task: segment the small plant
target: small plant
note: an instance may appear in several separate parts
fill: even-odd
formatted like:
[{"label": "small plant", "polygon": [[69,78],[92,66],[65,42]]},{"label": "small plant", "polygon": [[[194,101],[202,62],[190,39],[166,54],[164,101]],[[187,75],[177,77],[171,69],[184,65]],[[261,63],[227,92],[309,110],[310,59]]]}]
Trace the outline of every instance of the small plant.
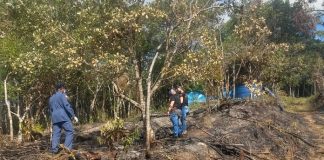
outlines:
[{"label": "small plant", "polygon": [[120,140],[125,137],[124,126],[124,122],[122,119],[116,118],[116,119],[112,121],[109,121],[100,129],[101,133],[99,138],[97,139],[100,145],[104,145],[112,146],[114,142],[116,142]]},{"label": "small plant", "polygon": [[132,145],[134,144],[134,142],[140,139],[140,132],[138,128],[139,127],[136,127],[133,132],[132,132],[127,136],[123,138],[123,145],[126,149],[127,148]]},{"label": "small plant", "polygon": [[23,136],[25,141],[33,141],[39,139],[43,136],[43,133],[45,129],[42,124],[36,123],[34,124],[33,122],[29,120],[25,120],[23,124],[22,130]]}]

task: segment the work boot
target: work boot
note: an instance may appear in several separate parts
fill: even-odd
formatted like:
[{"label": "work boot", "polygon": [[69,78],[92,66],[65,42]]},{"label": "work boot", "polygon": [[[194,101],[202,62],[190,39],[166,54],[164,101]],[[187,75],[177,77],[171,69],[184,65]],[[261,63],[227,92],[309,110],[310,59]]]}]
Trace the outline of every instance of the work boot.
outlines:
[{"label": "work boot", "polygon": [[60,154],[63,149],[64,148],[59,147],[57,151],[56,152],[52,151],[53,154]]}]

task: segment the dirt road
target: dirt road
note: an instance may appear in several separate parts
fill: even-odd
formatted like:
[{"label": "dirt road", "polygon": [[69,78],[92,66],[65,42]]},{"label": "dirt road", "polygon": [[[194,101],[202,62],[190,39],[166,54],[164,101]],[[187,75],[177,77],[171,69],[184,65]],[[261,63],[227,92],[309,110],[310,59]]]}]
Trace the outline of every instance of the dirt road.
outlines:
[{"label": "dirt road", "polygon": [[317,137],[317,138],[313,140],[315,141],[318,148],[314,154],[314,157],[311,159],[318,160],[324,160],[324,113],[323,111],[321,112],[304,112],[300,113],[303,117],[308,125],[307,126],[310,130],[314,132],[314,133]]}]

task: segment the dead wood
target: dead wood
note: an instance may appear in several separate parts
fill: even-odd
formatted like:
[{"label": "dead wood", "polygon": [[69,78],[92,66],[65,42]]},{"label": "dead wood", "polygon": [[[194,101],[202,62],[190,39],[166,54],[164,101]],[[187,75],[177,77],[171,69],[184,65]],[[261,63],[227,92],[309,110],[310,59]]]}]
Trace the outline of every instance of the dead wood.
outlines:
[{"label": "dead wood", "polygon": [[[246,150],[246,149],[237,146],[243,146],[243,144],[228,144],[220,143],[213,141],[206,141],[199,138],[194,138],[198,140],[200,140],[199,141],[209,145],[212,148],[223,157],[226,155],[234,155],[238,157],[240,156],[244,156],[244,157],[252,160],[254,159],[253,157],[260,159],[264,159],[253,153]],[[242,155],[242,150],[245,154]],[[251,155],[254,157],[249,156],[247,155]]]}]

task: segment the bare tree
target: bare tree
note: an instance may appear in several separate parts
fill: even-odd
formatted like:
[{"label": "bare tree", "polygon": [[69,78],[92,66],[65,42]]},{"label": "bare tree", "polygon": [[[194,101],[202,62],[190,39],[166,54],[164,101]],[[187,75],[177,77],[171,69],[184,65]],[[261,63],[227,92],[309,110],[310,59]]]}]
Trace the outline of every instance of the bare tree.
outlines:
[{"label": "bare tree", "polygon": [[10,140],[12,141],[14,136],[13,133],[13,122],[11,112],[11,105],[9,100],[8,99],[8,95],[7,84],[8,78],[11,73],[12,72],[8,73],[4,81],[4,87],[5,101],[7,108],[7,112],[9,121],[10,135]]},{"label": "bare tree", "polygon": [[19,102],[17,105],[17,112],[15,113],[11,111],[11,113],[17,117],[19,122],[18,127],[18,137],[17,142],[20,143],[23,141],[23,137],[22,128],[23,122],[25,119],[28,112],[30,108],[31,104],[27,104],[26,107],[24,114],[21,113],[21,110]]}]

